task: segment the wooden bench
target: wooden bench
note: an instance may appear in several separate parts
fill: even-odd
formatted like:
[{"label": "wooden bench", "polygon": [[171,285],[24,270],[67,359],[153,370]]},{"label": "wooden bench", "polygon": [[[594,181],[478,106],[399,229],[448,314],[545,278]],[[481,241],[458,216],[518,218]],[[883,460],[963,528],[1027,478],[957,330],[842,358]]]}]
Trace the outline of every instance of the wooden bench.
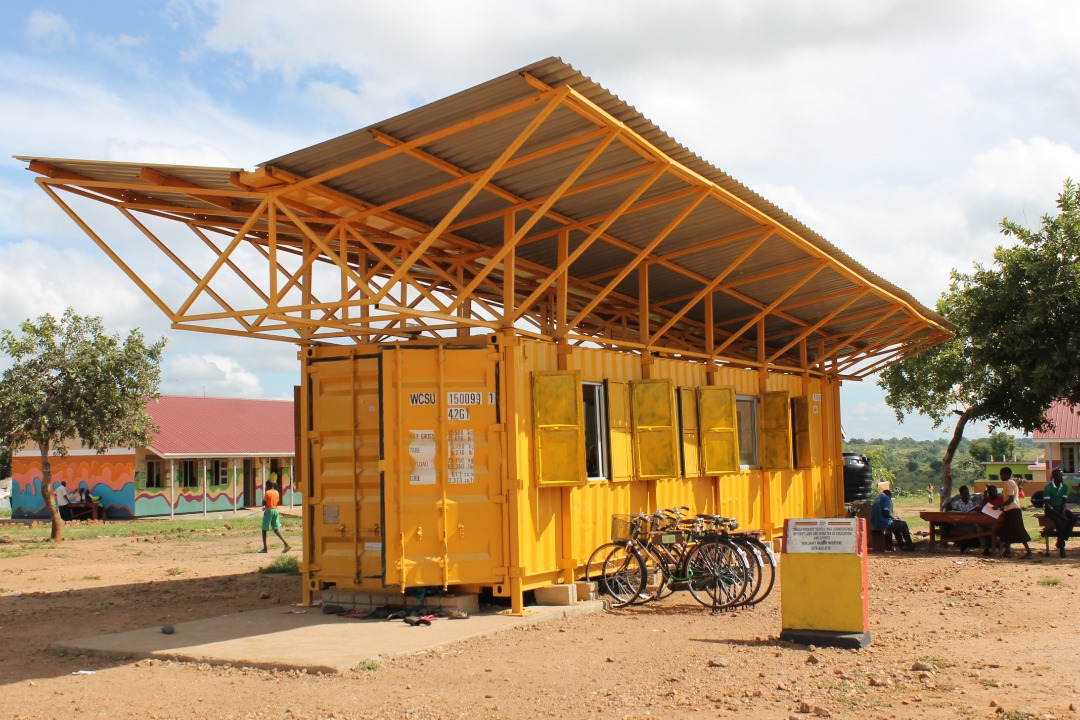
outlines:
[{"label": "wooden bench", "polygon": [[[1050,553],[1049,548],[1050,538],[1057,539],[1057,528],[1043,512],[1042,514],[1036,514],[1035,517],[1039,522],[1041,533],[1040,537],[1044,540],[1045,545],[1044,552],[1048,557]],[[1080,523],[1080,515],[1074,522],[1072,532],[1075,534]]]},{"label": "wooden bench", "polygon": [[892,531],[873,528],[871,528],[869,538],[869,550],[873,552],[893,551]]}]

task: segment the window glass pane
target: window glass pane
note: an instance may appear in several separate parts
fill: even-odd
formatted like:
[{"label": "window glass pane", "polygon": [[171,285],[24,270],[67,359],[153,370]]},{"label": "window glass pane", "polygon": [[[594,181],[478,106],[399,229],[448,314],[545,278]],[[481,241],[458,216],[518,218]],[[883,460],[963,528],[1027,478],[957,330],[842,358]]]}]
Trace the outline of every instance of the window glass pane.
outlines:
[{"label": "window glass pane", "polygon": [[597,383],[582,383],[582,394],[585,442],[586,444],[586,466],[588,479],[607,479],[607,430],[605,417],[604,386]]},{"label": "window glass pane", "polygon": [[740,463],[743,467],[754,467],[758,466],[757,427],[757,398],[750,396],[736,396],[736,408],[738,420],[738,428]]}]

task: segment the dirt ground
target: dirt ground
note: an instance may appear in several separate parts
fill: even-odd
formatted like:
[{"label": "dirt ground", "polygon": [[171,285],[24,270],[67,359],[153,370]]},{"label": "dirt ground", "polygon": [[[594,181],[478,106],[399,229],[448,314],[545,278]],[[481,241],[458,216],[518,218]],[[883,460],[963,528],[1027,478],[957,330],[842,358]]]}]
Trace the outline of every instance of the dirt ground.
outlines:
[{"label": "dirt ground", "polygon": [[47,648],[51,642],[299,602],[299,577],[257,573],[269,556],[257,555],[255,538],[226,537],[212,541],[156,542],[151,538],[128,537],[70,541],[20,557],[0,559],[0,717],[40,720],[46,718],[174,719],[213,718],[315,720],[366,718],[729,718],[1080,718],[1080,660],[1073,612],[1080,600],[1080,548],[1075,541],[1067,559],[1044,558],[1040,548],[1034,560],[987,559],[955,552],[891,554],[869,558],[872,645],[862,650],[810,648],[777,641],[781,628],[780,592],[755,609],[710,616],[684,592],[659,604],[534,624],[410,657],[384,660],[377,668],[325,675],[161,661],[69,656]]}]

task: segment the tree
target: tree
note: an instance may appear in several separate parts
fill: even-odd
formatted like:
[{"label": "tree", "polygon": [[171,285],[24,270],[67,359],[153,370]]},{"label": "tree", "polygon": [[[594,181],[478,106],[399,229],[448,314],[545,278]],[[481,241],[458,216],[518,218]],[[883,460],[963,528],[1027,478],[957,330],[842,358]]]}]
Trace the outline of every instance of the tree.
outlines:
[{"label": "tree", "polygon": [[992,454],[992,448],[988,440],[982,439],[978,439],[972,441],[968,449],[968,454],[977,462],[986,462],[990,461]]},{"label": "tree", "polygon": [[1012,435],[1002,432],[993,433],[988,440],[991,460],[995,457],[1000,457],[1004,459],[1012,459],[1016,457],[1016,443],[1015,439]]},{"label": "tree", "polygon": [[63,525],[53,493],[50,453],[66,456],[69,443],[77,442],[100,453],[111,447],[129,447],[148,444],[156,431],[145,406],[157,396],[164,339],[148,346],[139,330],[134,330],[121,342],[119,335],[107,336],[100,318],[79,316],[69,308],[59,320],[48,314],[20,323],[21,337],[6,329],[0,335],[0,350],[14,362],[0,377],[0,435],[13,449],[34,443],[40,450],[42,466],[42,496],[52,522],[51,538],[59,541]]},{"label": "tree", "polygon": [[1045,215],[1035,232],[1005,218],[1002,222],[1002,234],[1016,239],[1016,245],[997,247],[991,269],[976,265],[970,276],[953,271],[950,286],[937,303],[938,312],[955,325],[955,337],[922,353],[914,355],[883,371],[878,384],[886,390],[886,400],[901,421],[906,413],[920,412],[929,416],[938,428],[950,417],[957,417],[953,435],[941,461],[946,496],[952,493],[952,461],[968,422],[978,421],[1029,432],[1050,427],[1044,412],[1057,399],[1080,403],[1080,324],[1072,320],[1080,315],[1080,189],[1067,179],[1057,201],[1058,216]]}]

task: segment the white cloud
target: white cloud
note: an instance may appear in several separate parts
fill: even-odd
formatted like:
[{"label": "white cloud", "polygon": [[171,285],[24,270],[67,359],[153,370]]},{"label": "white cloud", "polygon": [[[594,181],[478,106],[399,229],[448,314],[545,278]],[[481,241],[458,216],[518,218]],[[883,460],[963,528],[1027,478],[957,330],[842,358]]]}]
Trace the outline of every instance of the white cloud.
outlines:
[{"label": "white cloud", "polygon": [[54,12],[39,9],[31,12],[27,17],[25,23],[25,32],[27,37],[33,40],[43,41],[53,45],[61,45],[73,42],[75,38],[74,27],[61,15]]},{"label": "white cloud", "polygon": [[[100,27],[93,4],[71,4],[65,15],[39,9],[17,19],[32,48],[0,51],[0,136],[13,154],[246,167],[472,86],[547,56],[560,56],[631,104],[696,153],[783,207],[865,266],[930,305],[946,285],[949,270],[989,261],[1003,215],[1032,226],[1049,210],[1066,175],[1080,178],[1080,85],[1073,76],[1080,63],[1080,4],[954,3],[905,2],[701,0],[661,4],[637,0],[564,0],[508,5],[500,0],[376,3],[276,0],[166,0],[155,5],[163,20],[113,36],[88,34]],[[99,309],[109,323],[167,329],[167,320],[117,272],[5,153],[0,170],[0,321],[15,321],[69,304]],[[168,357],[196,358],[187,391],[201,394],[200,377],[215,378],[253,373],[272,394],[295,382],[295,354],[288,345],[173,332]],[[846,430],[857,416],[869,436],[891,436],[898,427],[871,383],[871,394],[844,407]],[[123,251],[155,284],[165,271],[137,237]],[[100,226],[111,242],[128,242],[115,218]],[[234,358],[227,368],[208,357]]]},{"label": "white cloud", "polygon": [[232,397],[259,398],[265,395],[258,375],[243,367],[235,358],[213,354],[178,354],[170,357],[163,363],[161,392],[165,394],[175,394],[214,397]]}]

